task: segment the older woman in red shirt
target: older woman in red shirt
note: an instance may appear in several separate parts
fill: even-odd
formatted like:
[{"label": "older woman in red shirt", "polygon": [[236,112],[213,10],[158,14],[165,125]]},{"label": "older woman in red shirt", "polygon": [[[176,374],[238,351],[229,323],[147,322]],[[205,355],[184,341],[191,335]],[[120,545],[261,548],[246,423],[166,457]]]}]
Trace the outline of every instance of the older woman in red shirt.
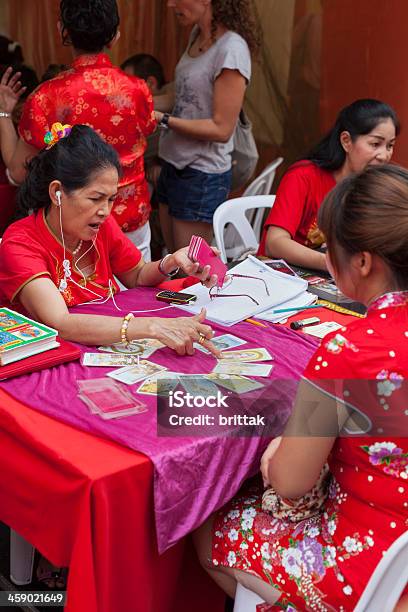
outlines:
[{"label": "older woman in red shirt", "polygon": [[70,313],[67,308],[99,298],[106,299],[119,289],[115,278],[128,288],[157,285],[180,268],[186,273],[194,275],[210,286],[215,284],[217,278],[209,276],[209,265],[198,273],[198,266],[187,257],[187,247],[168,255],[159,262],[145,262],[139,250],[126,238],[110,214],[118,190],[118,179],[121,169],[117,155],[90,127],[81,125],[74,127],[68,135],[69,126],[63,126],[50,147],[31,160],[28,173],[19,193],[19,203],[25,216],[7,229],[0,246],[0,303],[11,303],[15,309],[22,308],[34,318],[57,329],[62,337],[85,344],[98,345],[144,338],[156,339],[183,355],[194,353],[193,343],[198,341],[215,354],[220,355],[211,342],[212,329],[204,323],[205,313],[192,317],[163,318],[152,316],[141,317],[130,313],[117,317]]}]

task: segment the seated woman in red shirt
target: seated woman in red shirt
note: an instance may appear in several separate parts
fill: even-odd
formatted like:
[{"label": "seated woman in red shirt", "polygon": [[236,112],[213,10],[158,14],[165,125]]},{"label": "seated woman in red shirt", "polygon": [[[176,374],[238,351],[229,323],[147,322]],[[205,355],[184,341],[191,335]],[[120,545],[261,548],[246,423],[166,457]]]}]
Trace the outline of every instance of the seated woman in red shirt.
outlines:
[{"label": "seated woman in red shirt", "polygon": [[118,180],[121,168],[117,153],[90,128],[82,124],[73,127],[68,136],[69,126],[60,126],[63,137],[56,135],[50,146],[31,160],[27,176],[19,192],[19,204],[22,214],[29,215],[11,225],[5,233],[0,248],[0,303],[23,308],[36,319],[56,329],[63,338],[91,345],[110,344],[124,339],[155,338],[181,354],[194,354],[193,342],[199,341],[218,355],[211,341],[212,329],[203,323],[205,312],[195,317],[163,318],[152,316],[142,317],[129,315],[122,317],[70,314],[67,307],[107,297],[118,290],[115,276],[128,288],[157,285],[179,268],[188,274],[193,274],[209,285],[215,284],[216,277],[209,278],[209,266],[198,274],[198,266],[187,257],[187,248],[181,249],[157,262],[145,263],[140,252],[122,232],[111,214],[113,204],[118,192]]},{"label": "seated woman in red shirt", "polygon": [[333,128],[309,154],[306,158],[290,167],[279,185],[274,205],[265,223],[258,254],[285,260],[290,263],[308,268],[326,269],[325,255],[317,250],[324,242],[324,237],[318,227],[316,221],[319,208],[326,194],[341,180],[352,173],[362,171],[366,166],[388,163],[391,159],[396,138],[399,132],[399,123],[395,111],[385,103],[371,99],[361,99],[342,109]]},{"label": "seated woman in red shirt", "polygon": [[[328,195],[319,212],[318,222],[327,239],[327,265],[341,291],[369,307],[366,318],[357,320],[326,337],[308,365],[298,391],[293,412],[283,436],[271,442],[261,461],[261,471],[265,485],[270,489],[264,499],[261,485],[235,498],[202,527],[197,536],[198,548],[203,565],[220,586],[233,598],[237,581],[256,593],[271,606],[261,608],[266,611],[278,609],[331,611],[353,611],[383,554],[407,529],[408,499],[407,379],[408,372],[408,172],[399,166],[368,167],[363,173],[345,179]],[[317,496],[317,489],[306,504],[304,496],[314,487],[327,461],[330,468],[329,480]]]}]

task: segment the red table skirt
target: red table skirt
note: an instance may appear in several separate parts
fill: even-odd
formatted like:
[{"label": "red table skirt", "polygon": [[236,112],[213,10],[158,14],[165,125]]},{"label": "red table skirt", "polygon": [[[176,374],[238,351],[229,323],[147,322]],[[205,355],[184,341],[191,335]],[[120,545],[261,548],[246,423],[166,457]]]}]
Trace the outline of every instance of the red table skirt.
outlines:
[{"label": "red table skirt", "polygon": [[67,612],[199,612],[223,612],[224,596],[199,566],[190,542],[184,540],[160,557],[157,552],[154,523],[152,486],[153,466],[147,457],[118,445],[77,430],[34,411],[0,390],[0,470],[2,484],[0,488],[0,520],[16,530],[56,565],[69,566]]}]

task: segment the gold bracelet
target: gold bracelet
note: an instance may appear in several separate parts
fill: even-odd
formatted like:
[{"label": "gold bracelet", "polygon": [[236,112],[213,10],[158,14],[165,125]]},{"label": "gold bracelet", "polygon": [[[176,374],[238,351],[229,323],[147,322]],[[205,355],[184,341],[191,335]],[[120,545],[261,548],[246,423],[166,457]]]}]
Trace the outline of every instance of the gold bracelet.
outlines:
[{"label": "gold bracelet", "polygon": [[129,313],[124,317],[123,322],[121,328],[121,342],[126,346],[124,347],[128,348],[130,344],[129,338],[128,340],[127,332],[130,321],[135,316],[131,313]]}]

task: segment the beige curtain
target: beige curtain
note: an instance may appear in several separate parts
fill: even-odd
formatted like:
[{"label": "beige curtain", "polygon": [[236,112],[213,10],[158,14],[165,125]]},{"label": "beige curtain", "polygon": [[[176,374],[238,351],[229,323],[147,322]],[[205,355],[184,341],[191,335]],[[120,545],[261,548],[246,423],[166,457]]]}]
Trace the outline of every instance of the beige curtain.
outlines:
[{"label": "beige curtain", "polygon": [[[319,16],[321,11],[320,0],[254,0],[264,35],[264,42],[260,63],[254,65],[253,79],[247,93],[246,108],[254,124],[254,131],[262,152],[265,148],[265,162],[282,151],[288,161],[302,154],[306,144],[310,146],[318,119],[316,104],[319,94],[318,82],[311,85],[300,76],[312,70],[319,82],[320,53],[318,36],[310,34],[319,29],[318,21],[309,27],[308,16]],[[142,51],[155,55],[163,63],[168,81],[172,80],[175,66],[186,44],[189,33],[177,25],[173,10],[167,9],[165,0],[118,0],[121,22],[121,38],[111,53],[113,61],[118,64],[131,55]],[[70,63],[72,56],[70,48],[62,46],[57,30],[59,0],[0,0],[0,28],[2,20],[11,37],[21,43],[27,64],[32,65],[40,77],[49,63]],[[305,126],[312,126],[306,133]],[[302,57],[309,58],[305,63]]]},{"label": "beige curtain", "polygon": [[[152,53],[161,61],[165,67],[168,78],[172,78],[174,67],[187,41],[188,33],[179,29],[172,12],[166,8],[166,3],[161,0],[118,0],[121,23],[121,36],[118,43],[112,50],[111,55],[114,62],[119,64],[131,55],[140,52]],[[40,77],[50,63],[70,63],[72,59],[71,48],[62,46],[57,29],[57,24],[59,13],[59,0],[0,0],[7,28],[12,38],[19,41],[23,48],[26,63],[34,67]]]}]

